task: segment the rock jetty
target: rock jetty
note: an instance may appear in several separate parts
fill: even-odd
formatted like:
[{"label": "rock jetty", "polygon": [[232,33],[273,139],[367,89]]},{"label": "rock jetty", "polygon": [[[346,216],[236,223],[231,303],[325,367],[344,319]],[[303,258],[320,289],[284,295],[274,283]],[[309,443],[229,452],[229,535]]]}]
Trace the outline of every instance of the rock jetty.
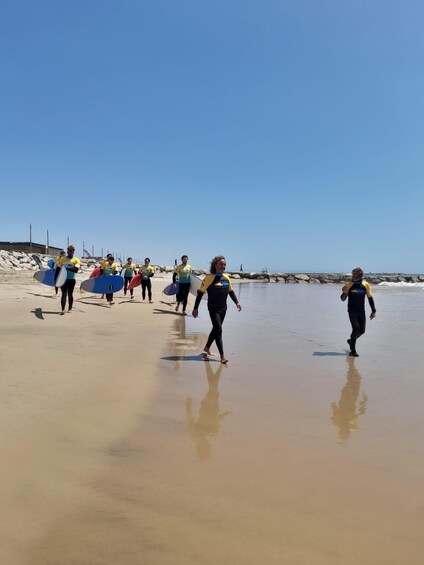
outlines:
[{"label": "rock jetty", "polygon": [[[229,276],[235,280],[248,281],[259,281],[286,284],[342,284],[349,278],[346,274],[340,273],[282,273],[244,272],[229,272]],[[40,259],[43,268],[48,268],[48,261],[52,256],[37,254],[31,254],[23,252],[0,250],[0,277],[2,271],[12,272],[15,271],[26,271],[30,270],[35,271],[39,269],[37,262],[34,258],[34,255]],[[424,275],[410,275],[396,273],[398,274],[366,274],[366,279],[373,284],[378,284],[382,282],[402,282],[413,283],[424,282]],[[94,268],[99,266],[99,260],[92,258],[85,258],[81,260],[81,274],[90,273]],[[169,275],[174,271],[172,266],[154,266],[156,272],[159,277],[165,277]],[[194,270],[194,274],[201,275],[207,274],[208,271],[202,270]]]}]

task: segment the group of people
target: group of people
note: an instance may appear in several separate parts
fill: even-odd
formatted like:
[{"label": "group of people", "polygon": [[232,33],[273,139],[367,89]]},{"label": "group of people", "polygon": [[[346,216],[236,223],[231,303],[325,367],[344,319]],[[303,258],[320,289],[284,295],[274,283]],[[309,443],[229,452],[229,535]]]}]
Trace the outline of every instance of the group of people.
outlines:
[{"label": "group of people", "polygon": [[[227,312],[227,300],[229,295],[239,312],[242,308],[233,289],[230,278],[225,272],[226,268],[226,258],[221,255],[213,258],[210,265],[210,272],[203,280],[197,294],[192,312],[193,319],[199,316],[199,308],[204,292],[208,293],[208,310],[212,324],[212,328],[203,351],[203,356],[206,361],[212,354],[211,347],[214,341],[219,351],[221,363],[226,364],[228,360],[224,353],[222,334],[222,326]],[[348,313],[352,328],[351,335],[347,341],[350,348],[350,356],[357,357],[356,344],[358,338],[365,333],[366,324],[365,303],[365,295],[371,308],[370,320],[374,319],[376,315],[375,303],[368,283],[364,278],[363,270],[358,267],[351,272],[351,280],[342,287],[341,301],[348,300]],[[66,304],[68,300],[68,312],[72,311],[73,303],[73,292],[76,281],[75,277],[80,267],[80,260],[74,256],[75,250],[74,245],[68,245],[67,253],[62,252],[55,261],[57,272],[64,266],[67,271],[67,279],[61,289],[62,293],[61,302],[61,316],[65,313]],[[193,268],[188,263],[188,256],[184,254],[181,258],[181,264],[175,267],[173,275],[173,285],[178,286],[176,312],[182,304],[182,314],[186,315],[187,306]],[[133,289],[129,288],[132,279],[136,273],[136,266],[130,256],[127,262],[119,268],[112,255],[108,254],[105,260],[100,264],[101,276],[106,276],[121,273],[124,278],[124,296],[129,289],[131,298],[133,298]],[[152,288],[151,279],[154,275],[154,269],[150,264],[148,256],[137,271],[141,277],[142,295],[144,301],[147,295],[152,304]],[[113,304],[113,294],[106,294],[106,298],[109,304]]]}]

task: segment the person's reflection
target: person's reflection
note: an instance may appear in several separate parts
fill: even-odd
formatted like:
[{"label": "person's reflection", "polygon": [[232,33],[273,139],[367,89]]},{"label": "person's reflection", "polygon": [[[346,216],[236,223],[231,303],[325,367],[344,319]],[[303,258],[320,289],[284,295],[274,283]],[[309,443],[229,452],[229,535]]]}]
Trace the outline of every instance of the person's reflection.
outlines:
[{"label": "person's reflection", "polygon": [[347,356],[346,361],[348,366],[347,371],[347,381],[341,392],[339,403],[332,402],[332,423],[339,428],[339,438],[344,441],[348,440],[352,431],[358,428],[358,418],[366,412],[367,396],[363,393],[360,399],[359,396],[361,380],[361,376],[355,366],[355,359]]},{"label": "person's reflection", "polygon": [[199,460],[205,460],[209,458],[211,454],[211,441],[213,437],[217,436],[221,426],[221,422],[230,412],[225,412],[219,413],[219,396],[218,385],[221,373],[224,367],[221,363],[216,363],[218,368],[214,373],[210,361],[205,361],[204,364],[206,369],[208,384],[208,390],[204,399],[200,405],[199,412],[197,418],[193,415],[192,404],[192,398],[188,397],[186,401],[186,413],[188,430],[195,446],[197,456]]},{"label": "person's reflection", "polygon": [[200,351],[203,347],[206,337],[204,333],[197,332],[187,334],[186,327],[186,317],[178,316],[174,322],[174,329],[172,332],[173,337],[170,341],[170,349],[172,358],[175,360],[174,370],[179,371],[186,356],[192,353]]}]

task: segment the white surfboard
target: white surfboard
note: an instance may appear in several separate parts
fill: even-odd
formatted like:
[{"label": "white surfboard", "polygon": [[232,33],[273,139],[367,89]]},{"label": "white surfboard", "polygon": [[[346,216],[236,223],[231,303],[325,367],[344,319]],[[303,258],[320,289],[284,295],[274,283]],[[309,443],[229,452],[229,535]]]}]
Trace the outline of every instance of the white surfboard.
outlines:
[{"label": "white surfboard", "polygon": [[[190,281],[190,293],[197,297],[197,291],[200,290],[201,285],[203,279],[197,276],[198,275],[191,274]],[[205,292],[203,298],[207,297],[206,296],[206,293]]]}]

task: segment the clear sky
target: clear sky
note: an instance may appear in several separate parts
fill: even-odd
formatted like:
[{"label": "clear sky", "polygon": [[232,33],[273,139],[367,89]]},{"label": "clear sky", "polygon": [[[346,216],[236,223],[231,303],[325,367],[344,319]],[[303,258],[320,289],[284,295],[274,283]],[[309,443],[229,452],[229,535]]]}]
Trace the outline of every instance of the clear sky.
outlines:
[{"label": "clear sky", "polygon": [[0,240],[26,241],[32,223],[33,241],[44,242],[48,228],[51,245],[64,246],[68,236],[81,256],[83,240],[88,250],[108,250],[141,259],[148,255],[153,263],[170,265],[185,252],[194,267],[206,267],[212,255],[225,254],[230,269],[286,271],[346,271],[359,264],[367,271],[423,272],[424,144],[424,45],[422,0],[290,0],[2,0],[0,22]]}]

